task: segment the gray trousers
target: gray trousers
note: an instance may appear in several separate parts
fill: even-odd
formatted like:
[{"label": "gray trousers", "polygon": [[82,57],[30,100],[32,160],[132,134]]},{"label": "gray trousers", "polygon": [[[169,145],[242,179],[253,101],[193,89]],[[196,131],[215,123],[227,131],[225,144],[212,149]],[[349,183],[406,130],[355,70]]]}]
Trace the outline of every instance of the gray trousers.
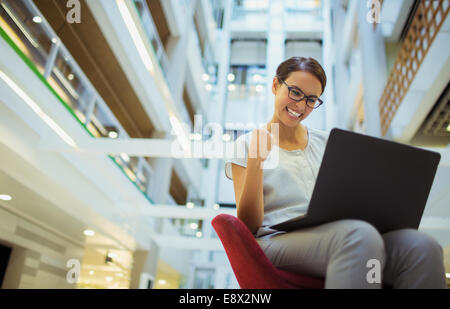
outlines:
[{"label": "gray trousers", "polygon": [[373,226],[365,222],[357,220],[341,220],[314,227],[263,236],[256,240],[269,259],[277,268],[301,274],[325,278],[325,288],[380,288],[387,285],[393,288],[427,288],[434,289],[447,287],[444,268],[442,247],[431,237],[421,232],[411,229],[399,230],[380,235]]}]

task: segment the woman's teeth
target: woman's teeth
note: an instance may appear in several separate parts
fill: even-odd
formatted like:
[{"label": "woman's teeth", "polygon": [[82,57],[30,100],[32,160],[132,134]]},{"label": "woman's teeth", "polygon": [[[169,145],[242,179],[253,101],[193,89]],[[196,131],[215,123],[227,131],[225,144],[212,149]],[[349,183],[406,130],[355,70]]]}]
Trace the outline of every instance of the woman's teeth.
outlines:
[{"label": "woman's teeth", "polygon": [[290,115],[294,117],[300,118],[303,114],[296,113],[296,112],[292,110],[287,107],[287,110]]}]

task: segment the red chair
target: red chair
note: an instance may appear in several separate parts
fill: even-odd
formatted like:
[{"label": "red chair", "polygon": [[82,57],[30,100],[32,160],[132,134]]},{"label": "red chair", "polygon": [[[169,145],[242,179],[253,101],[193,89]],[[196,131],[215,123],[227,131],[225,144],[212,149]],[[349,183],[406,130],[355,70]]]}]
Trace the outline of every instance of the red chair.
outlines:
[{"label": "red chair", "polygon": [[324,280],[317,278],[296,274],[278,269],[272,264],[263,251],[250,231],[241,220],[233,216],[225,214],[221,214],[212,219],[212,225],[219,237],[223,245],[237,280],[242,289],[320,289],[324,288]]}]

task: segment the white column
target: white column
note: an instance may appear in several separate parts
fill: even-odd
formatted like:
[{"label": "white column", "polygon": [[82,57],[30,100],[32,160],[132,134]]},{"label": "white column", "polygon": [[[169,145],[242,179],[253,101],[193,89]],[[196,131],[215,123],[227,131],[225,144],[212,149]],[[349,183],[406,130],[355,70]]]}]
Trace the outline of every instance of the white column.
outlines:
[{"label": "white column", "polygon": [[[223,25],[222,29],[216,32],[217,43],[216,48],[216,52],[218,56],[217,94],[213,104],[209,104],[208,117],[208,122],[221,124],[224,128],[226,99],[227,83],[227,76],[230,64],[230,34],[232,7],[233,1],[227,1],[224,10]],[[201,195],[205,200],[205,207],[211,208],[217,201],[217,189],[221,170],[223,173],[223,161],[220,159],[210,159],[208,163],[208,168],[203,170],[201,190]],[[203,232],[203,238],[210,238],[213,232],[213,229],[209,221],[204,223]],[[202,256],[203,261],[208,261],[208,252],[205,251]]]},{"label": "white column", "polygon": [[195,6],[191,6],[186,9],[186,14],[182,20],[183,24],[180,35],[170,37],[167,43],[167,55],[169,59],[169,70],[167,73],[168,79],[174,100],[182,100],[187,64],[186,52],[188,45],[188,41],[190,37],[191,29],[193,26],[193,10]]},{"label": "white column", "polygon": [[324,94],[323,93],[324,102],[323,106],[318,108],[323,108],[325,113],[323,129],[329,131],[334,127],[338,127],[337,118],[337,106],[334,99],[335,95],[333,69],[332,71],[334,60],[334,48],[332,38],[331,6],[330,0],[323,0],[323,33],[322,56],[323,61],[322,65],[325,71],[327,78],[327,85]]},{"label": "white column", "polygon": [[[150,181],[150,186],[149,195],[153,202],[157,204],[165,204],[166,202],[167,193],[170,187],[170,181],[171,173],[173,165],[173,158],[152,158],[151,164],[154,172]],[[170,133],[155,133],[151,138],[171,138]]]},{"label": "white column", "polygon": [[268,21],[267,39],[266,69],[267,81],[266,85],[267,97],[267,107],[260,109],[262,113],[258,120],[256,119],[257,123],[262,122],[268,122],[273,114],[274,110],[274,97],[272,93],[272,82],[279,64],[285,60],[285,18],[284,5],[282,0],[272,0],[269,2],[268,15]]},{"label": "white column", "polygon": [[[179,37],[170,37],[167,46],[169,62],[169,70],[167,73],[168,81],[174,100],[182,100],[185,79],[187,64],[187,59],[185,55],[188,44],[188,35],[189,31],[186,31],[185,34]],[[190,25],[189,23],[186,23],[186,27]]]},{"label": "white column", "polygon": [[374,24],[369,22],[367,18],[370,8],[368,8],[365,1],[359,1],[358,13],[359,35],[359,39],[361,51],[363,82],[364,91],[363,98],[364,103],[366,134],[381,138],[381,128],[380,121],[379,102],[387,81],[387,72],[386,57],[384,39],[379,24],[374,30]]}]

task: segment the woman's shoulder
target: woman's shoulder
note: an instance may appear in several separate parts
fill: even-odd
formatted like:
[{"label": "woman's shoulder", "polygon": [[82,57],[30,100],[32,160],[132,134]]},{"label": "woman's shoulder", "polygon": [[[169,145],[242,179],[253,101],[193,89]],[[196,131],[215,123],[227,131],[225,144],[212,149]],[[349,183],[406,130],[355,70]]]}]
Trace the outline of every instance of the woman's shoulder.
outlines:
[{"label": "woman's shoulder", "polygon": [[330,131],[328,131],[320,129],[309,127],[308,128],[310,135],[312,135],[316,138],[318,139],[326,142],[328,140],[330,133]]}]

